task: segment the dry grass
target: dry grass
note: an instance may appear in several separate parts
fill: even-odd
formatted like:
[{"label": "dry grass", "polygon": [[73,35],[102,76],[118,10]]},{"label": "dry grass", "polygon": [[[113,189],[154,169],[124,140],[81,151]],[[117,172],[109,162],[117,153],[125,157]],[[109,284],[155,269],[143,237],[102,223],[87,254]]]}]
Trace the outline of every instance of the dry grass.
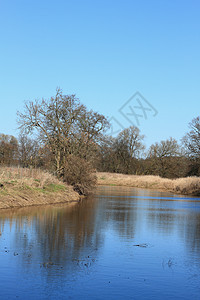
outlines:
[{"label": "dry grass", "polygon": [[71,155],[70,155],[67,160],[64,167],[64,175],[63,180],[74,187],[74,190],[78,192],[80,195],[84,195],[84,196],[88,195],[93,191],[96,184],[97,179],[95,173],[94,175],[94,170],[90,163],[84,159]]},{"label": "dry grass", "polygon": [[97,175],[98,181],[98,185],[109,185],[124,186],[153,189],[169,191],[177,194],[192,195],[200,195],[200,177],[191,177],[175,179],[170,179],[162,178],[158,176],[150,175],[129,175],[112,173],[98,172]]},{"label": "dry grass", "polygon": [[79,201],[79,195],[74,191],[72,187],[60,181],[50,173],[43,171],[39,169],[29,169],[13,167],[0,167],[0,208],[19,207],[34,205],[48,204],[75,201]]},{"label": "dry grass", "polygon": [[0,167],[0,183],[4,184],[5,183],[16,184],[19,186],[28,185],[26,186],[34,187],[43,188],[49,184],[57,184],[61,183],[58,179],[51,174],[47,172],[43,171],[39,169],[17,168],[19,167]]}]

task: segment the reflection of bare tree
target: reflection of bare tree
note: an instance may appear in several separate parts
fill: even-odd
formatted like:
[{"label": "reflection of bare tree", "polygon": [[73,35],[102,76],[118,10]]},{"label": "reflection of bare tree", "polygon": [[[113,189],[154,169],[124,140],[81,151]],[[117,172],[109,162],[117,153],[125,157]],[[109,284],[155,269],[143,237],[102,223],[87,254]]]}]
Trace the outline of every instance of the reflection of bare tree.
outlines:
[{"label": "reflection of bare tree", "polygon": [[[200,253],[200,213],[198,209],[199,207],[199,202],[175,200],[166,200],[162,197],[173,197],[173,195],[166,193],[157,191],[137,189],[132,189],[130,188],[124,189],[120,187],[101,187],[98,194],[107,200],[103,202],[107,214],[106,222],[110,222],[113,220],[113,227],[119,234],[121,236],[133,237],[135,232],[137,232],[140,223],[146,222],[148,227],[148,231],[154,230],[156,232],[159,230],[164,235],[171,235],[179,233],[179,237],[184,240],[186,248],[190,251],[195,252],[198,256]],[[111,198],[106,199],[107,195]],[[113,198],[112,198],[115,194],[117,195]]]},{"label": "reflection of bare tree", "polygon": [[146,213],[146,217],[148,221],[149,228],[157,230],[159,227],[163,234],[167,235],[172,234],[177,231],[179,233],[179,237],[184,240],[186,248],[190,251],[195,252],[199,255],[200,253],[200,212],[197,210],[195,211],[196,204],[199,208],[199,202],[192,201],[188,200],[186,203],[186,200],[182,201],[181,200],[169,201],[161,198],[165,194],[160,194],[161,199],[151,200],[146,200],[147,203],[149,203],[148,209]]},{"label": "reflection of bare tree", "polygon": [[12,247],[23,254],[23,263],[40,262],[42,267],[47,267],[55,265],[60,267],[69,266],[69,270],[76,265],[80,266],[80,262],[87,258],[86,265],[94,263],[94,255],[96,258],[96,252],[102,239],[100,230],[98,230],[98,225],[94,226],[95,218],[95,201],[92,199],[84,200],[83,202],[69,206],[64,205],[62,206],[35,208],[26,208],[15,210],[6,210],[1,214],[0,223],[0,227],[2,230],[8,220],[10,225],[15,232],[15,239]]},{"label": "reflection of bare tree", "polygon": [[161,229],[163,234],[166,235],[172,234],[174,230],[176,225],[177,225],[177,221],[179,217],[178,213],[175,213],[172,208],[172,210],[164,209],[162,208],[163,204],[164,203],[161,203],[162,200],[158,201],[153,201],[156,202],[158,205],[158,207],[153,209],[149,207],[147,214],[147,216],[149,227],[150,228],[157,230],[159,228]]},{"label": "reflection of bare tree", "polygon": [[200,213],[194,213],[194,210],[193,213],[188,212],[188,214],[184,216],[180,221],[179,219],[179,229],[180,233],[185,240],[185,244],[187,249],[191,252],[195,252],[196,254],[200,254]]},{"label": "reflection of bare tree", "polygon": [[102,201],[99,201],[100,210],[102,211],[102,221],[104,222],[105,226],[112,225],[112,229],[114,229],[120,237],[129,239],[134,237],[138,215],[137,209],[135,209],[136,201],[130,197],[134,194],[135,192],[136,196],[139,190],[134,190],[129,188],[123,189],[120,187],[99,187],[98,193],[99,197],[102,197]]},{"label": "reflection of bare tree", "polygon": [[[158,192],[129,188],[125,189],[114,187],[99,187],[97,195],[81,202],[70,206],[64,205],[26,208],[10,210],[2,210],[0,218],[0,229],[2,233],[0,237],[0,247],[2,243],[3,232],[10,227],[13,235],[10,238],[13,252],[19,252],[19,259],[23,267],[32,268],[38,265],[49,272],[54,272],[55,268],[59,268],[68,274],[72,274],[78,268],[86,268],[93,265],[101,247],[104,242],[105,233],[109,229],[123,240],[132,240],[136,233],[140,233],[140,226],[145,224],[144,227],[148,234],[154,231],[160,233],[164,236],[176,235],[181,238],[190,252],[192,251],[199,256],[200,250],[200,212],[189,209],[194,207],[194,202],[190,202],[166,201],[160,197],[168,195]],[[157,198],[151,199],[152,196]],[[187,208],[183,205],[187,204]]]}]

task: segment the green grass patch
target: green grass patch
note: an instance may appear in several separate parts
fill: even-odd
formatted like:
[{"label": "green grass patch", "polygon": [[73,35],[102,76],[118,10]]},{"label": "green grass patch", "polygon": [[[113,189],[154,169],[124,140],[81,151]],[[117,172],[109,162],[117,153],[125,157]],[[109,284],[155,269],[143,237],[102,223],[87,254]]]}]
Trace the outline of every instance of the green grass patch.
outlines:
[{"label": "green grass patch", "polygon": [[39,182],[40,184],[40,180],[38,179],[34,179],[35,182]]},{"label": "green grass patch", "polygon": [[33,190],[33,188],[31,186],[23,184],[23,185],[18,186],[14,186],[13,191],[17,191],[18,189],[19,191],[26,190]]},{"label": "green grass patch", "polygon": [[28,186],[29,185],[24,185],[24,189],[32,190],[32,187]]},{"label": "green grass patch", "polygon": [[45,189],[37,187],[34,187],[33,190],[37,192],[44,193],[44,194],[48,193]]},{"label": "green grass patch", "polygon": [[0,191],[0,195],[3,195],[1,196],[6,195],[8,194],[6,190],[3,188],[1,188]]},{"label": "green grass patch", "polygon": [[66,187],[64,185],[58,184],[49,184],[43,188],[45,191],[50,192],[57,192],[66,190]]}]

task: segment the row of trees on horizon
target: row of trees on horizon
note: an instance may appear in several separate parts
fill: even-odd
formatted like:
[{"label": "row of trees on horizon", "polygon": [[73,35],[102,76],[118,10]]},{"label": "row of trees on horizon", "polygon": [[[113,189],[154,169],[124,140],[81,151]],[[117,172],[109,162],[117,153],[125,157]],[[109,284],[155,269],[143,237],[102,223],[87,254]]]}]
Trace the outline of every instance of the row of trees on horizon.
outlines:
[{"label": "row of trees on horizon", "polygon": [[[179,143],[173,138],[171,138],[152,144],[149,149],[145,149],[144,138],[138,127],[132,126],[120,132],[117,137],[108,136],[105,133],[109,127],[109,123],[105,116],[88,109],[73,95],[64,95],[60,89],[57,89],[55,97],[45,100],[45,99],[26,102],[23,112],[17,112],[20,133],[18,138],[4,134],[0,134],[0,166],[7,166],[36,167],[46,169],[55,173],[59,176],[63,176],[65,167],[71,161],[74,166],[78,161],[82,168],[89,165],[98,171],[111,172],[129,174],[154,175],[158,175],[162,177],[173,178],[200,175],[200,120],[199,116],[193,119],[189,125],[188,131]],[[78,167],[75,172],[80,172]]]}]

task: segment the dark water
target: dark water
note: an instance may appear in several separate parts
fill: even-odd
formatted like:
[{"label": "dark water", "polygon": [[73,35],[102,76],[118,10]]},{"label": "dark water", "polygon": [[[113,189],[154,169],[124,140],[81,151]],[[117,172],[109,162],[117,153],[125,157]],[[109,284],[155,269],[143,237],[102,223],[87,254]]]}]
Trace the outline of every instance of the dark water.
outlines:
[{"label": "dark water", "polygon": [[99,187],[96,196],[71,206],[62,205],[58,206],[39,207],[0,211],[0,299],[200,299],[200,198],[179,197],[163,193],[129,188],[105,187]]}]

